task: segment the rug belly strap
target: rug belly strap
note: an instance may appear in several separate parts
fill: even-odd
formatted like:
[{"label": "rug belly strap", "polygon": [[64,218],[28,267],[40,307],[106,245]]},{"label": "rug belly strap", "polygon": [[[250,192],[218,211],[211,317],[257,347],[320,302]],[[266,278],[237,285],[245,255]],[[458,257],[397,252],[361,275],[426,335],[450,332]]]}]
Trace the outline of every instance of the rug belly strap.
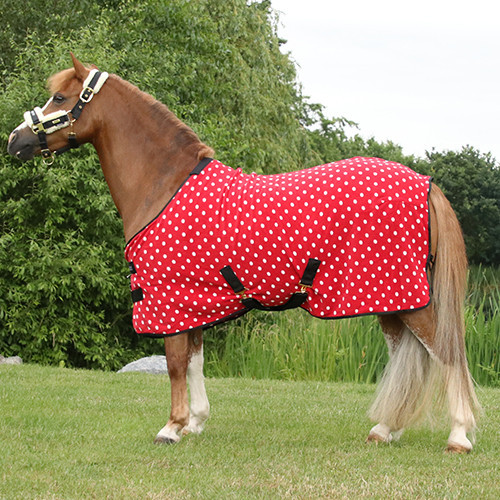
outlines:
[{"label": "rug belly strap", "polygon": [[256,309],[264,311],[282,311],[299,307],[307,300],[308,296],[307,292],[297,292],[292,295],[288,301],[283,304],[276,306],[265,306],[258,301],[257,299],[253,298],[245,298],[241,300],[242,304],[249,310],[252,309]]},{"label": "rug belly strap", "polygon": [[247,290],[237,276],[233,269],[229,265],[222,268],[220,272],[224,278],[236,294],[241,295],[241,301],[247,310],[256,309],[264,311],[282,311],[299,307],[307,300],[308,296],[306,289],[312,286],[315,277],[321,263],[320,259],[310,258],[305,269],[302,277],[299,283],[302,287],[300,292],[293,293],[289,300],[282,304],[275,306],[266,306],[253,297],[247,297],[245,293]]}]

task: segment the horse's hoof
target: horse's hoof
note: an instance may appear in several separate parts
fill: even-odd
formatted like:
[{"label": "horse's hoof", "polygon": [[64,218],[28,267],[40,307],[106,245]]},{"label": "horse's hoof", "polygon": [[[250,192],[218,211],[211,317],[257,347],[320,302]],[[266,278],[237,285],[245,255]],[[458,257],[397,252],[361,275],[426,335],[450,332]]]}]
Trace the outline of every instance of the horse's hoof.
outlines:
[{"label": "horse's hoof", "polygon": [[392,441],[396,442],[399,441],[403,433],[404,429],[399,429],[401,430],[391,432],[391,443]]},{"label": "horse's hoof", "polygon": [[388,440],[383,437],[379,435],[374,433],[370,433],[367,438],[366,441],[366,443],[374,443],[378,445],[380,443],[388,443]]},{"label": "horse's hoof", "polygon": [[380,443],[387,443],[391,442],[392,438],[389,427],[382,424],[378,424],[372,428],[366,440],[367,444],[372,442],[377,444]]},{"label": "horse's hoof", "polygon": [[181,437],[170,427],[168,425],[161,429],[157,435],[154,441],[155,444],[174,444],[180,441]]},{"label": "horse's hoof", "polygon": [[446,450],[445,449],[446,453],[461,454],[467,454],[471,452],[473,446],[469,447],[456,443],[451,442],[453,443],[448,443]]},{"label": "horse's hoof", "polygon": [[188,434],[201,434],[203,430],[204,426],[204,422],[201,422],[197,419],[191,419],[188,425],[182,429],[182,435],[184,436]]},{"label": "horse's hoof", "polygon": [[156,436],[156,437],[154,440],[154,444],[168,444],[168,445],[177,443],[178,441],[169,437],[163,436]]}]

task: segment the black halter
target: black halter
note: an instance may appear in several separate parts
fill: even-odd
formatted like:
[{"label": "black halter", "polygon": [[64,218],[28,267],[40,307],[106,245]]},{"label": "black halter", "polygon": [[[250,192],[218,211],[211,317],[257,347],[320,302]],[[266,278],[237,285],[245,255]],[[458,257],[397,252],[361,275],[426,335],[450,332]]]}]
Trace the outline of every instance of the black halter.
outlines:
[{"label": "black halter", "polygon": [[[43,161],[49,165],[53,163],[54,159],[54,154],[59,155],[71,149],[78,148],[79,146],[73,127],[74,122],[79,118],[86,104],[89,103],[107,79],[108,74],[93,69],[85,81],[83,90],[80,94],[79,99],[71,111],[57,112],[44,116],[40,108],[35,108],[24,115],[32,131],[37,135],[41,150]],[[67,145],[53,152],[48,148],[47,135],[68,126],[70,127]]]}]

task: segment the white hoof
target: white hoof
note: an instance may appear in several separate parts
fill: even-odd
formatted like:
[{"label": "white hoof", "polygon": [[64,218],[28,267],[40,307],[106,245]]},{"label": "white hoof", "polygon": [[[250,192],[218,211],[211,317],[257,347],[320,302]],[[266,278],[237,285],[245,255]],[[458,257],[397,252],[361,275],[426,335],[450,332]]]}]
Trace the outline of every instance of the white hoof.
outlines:
[{"label": "white hoof", "polygon": [[393,439],[389,427],[383,424],[378,424],[372,428],[367,439],[367,442],[376,442],[374,443],[383,442],[390,443]]},{"label": "white hoof", "polygon": [[453,453],[468,453],[472,450],[473,446],[470,440],[466,437],[465,427],[462,426],[452,430],[448,439],[448,445],[446,451]]},{"label": "white hoof", "polygon": [[181,438],[171,427],[166,426],[160,430],[156,437],[154,441],[155,444],[173,444],[179,442]]},{"label": "white hoof", "polygon": [[399,441],[403,433],[404,429],[400,429],[399,431],[395,431],[391,432],[392,440],[396,442]]}]

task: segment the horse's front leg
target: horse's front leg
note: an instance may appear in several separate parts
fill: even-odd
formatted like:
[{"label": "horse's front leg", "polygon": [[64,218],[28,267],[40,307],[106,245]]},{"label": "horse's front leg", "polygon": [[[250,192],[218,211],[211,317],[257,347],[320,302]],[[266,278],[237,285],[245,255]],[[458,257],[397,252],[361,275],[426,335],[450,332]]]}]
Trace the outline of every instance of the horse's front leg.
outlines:
[{"label": "horse's front leg", "polygon": [[171,384],[171,410],[170,417],[166,425],[160,430],[155,439],[155,443],[177,443],[181,438],[181,431],[189,422],[189,413],[187,389],[187,382],[186,378],[189,360],[189,337],[187,333],[175,335],[176,336],[165,337],[165,350],[167,363],[167,367]]},{"label": "horse's front leg", "polygon": [[203,371],[204,358],[203,357],[203,330],[200,328],[189,332],[189,362],[187,372],[190,396],[190,417],[188,426],[183,429],[183,434],[192,433],[198,434],[202,432],[204,424],[209,415],[209,402],[206,394]]}]

